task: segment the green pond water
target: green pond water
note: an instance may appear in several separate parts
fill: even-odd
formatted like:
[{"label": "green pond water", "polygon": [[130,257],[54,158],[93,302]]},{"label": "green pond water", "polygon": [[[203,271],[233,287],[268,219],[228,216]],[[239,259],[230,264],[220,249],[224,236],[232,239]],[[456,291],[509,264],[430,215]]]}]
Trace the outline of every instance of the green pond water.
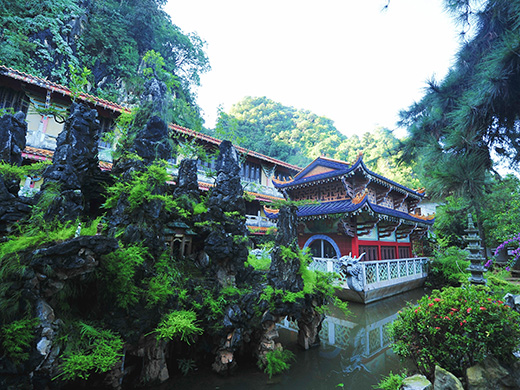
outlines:
[{"label": "green pond water", "polygon": [[403,367],[414,369],[410,362],[401,362],[389,347],[390,342],[386,330],[388,326],[396,317],[398,311],[410,301],[415,303],[425,292],[422,288],[367,305],[349,303],[352,314],[346,318],[335,310],[325,319],[321,333],[321,346],[304,352],[297,344],[297,335],[294,325],[285,321],[279,328],[280,337],[277,341],[281,341],[285,348],[295,352],[296,360],[292,365],[290,370],[271,379],[252,364],[239,364],[239,368],[232,376],[222,377],[203,368],[191,372],[186,376],[176,376],[160,386],[154,387],[148,390],[201,389],[208,390],[215,389],[228,390],[251,389],[287,390],[306,389],[336,389],[369,390],[391,371],[395,373],[400,372]]}]

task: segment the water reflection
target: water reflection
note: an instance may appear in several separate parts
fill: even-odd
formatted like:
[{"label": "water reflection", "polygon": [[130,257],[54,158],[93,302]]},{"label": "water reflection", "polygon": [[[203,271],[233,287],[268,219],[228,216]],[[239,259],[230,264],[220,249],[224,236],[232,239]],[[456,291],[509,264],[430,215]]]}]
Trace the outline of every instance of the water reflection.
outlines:
[{"label": "water reflection", "polygon": [[389,347],[390,341],[387,331],[389,325],[396,317],[398,312],[408,301],[415,302],[424,294],[422,288],[367,305],[351,303],[349,307],[353,314],[346,318],[338,311],[327,317],[320,335],[322,344],[319,348],[303,351],[297,346],[297,334],[295,325],[288,322],[281,324],[280,339],[285,348],[292,350],[296,355],[296,360],[289,371],[270,380],[266,375],[254,367],[241,367],[235,376],[223,378],[203,369],[186,377],[175,377],[172,381],[157,388],[161,390],[186,389],[219,389],[234,390],[249,389],[258,390],[263,389],[276,390],[317,389],[315,390],[336,389],[338,384],[343,384],[343,389],[362,390],[372,390],[382,377],[392,371],[396,373],[401,371],[403,364]]}]

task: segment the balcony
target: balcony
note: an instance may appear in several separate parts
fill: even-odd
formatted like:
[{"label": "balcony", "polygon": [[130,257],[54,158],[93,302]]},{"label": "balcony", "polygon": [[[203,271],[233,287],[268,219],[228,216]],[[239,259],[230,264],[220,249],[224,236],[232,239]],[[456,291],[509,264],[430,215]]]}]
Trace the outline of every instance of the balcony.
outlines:
[{"label": "balcony", "polygon": [[50,150],[56,150],[56,143],[57,137],[52,135],[47,134],[37,130],[27,130],[26,142],[27,146],[30,146],[36,148]]},{"label": "balcony", "polygon": [[[429,259],[425,257],[416,258],[396,259],[373,261],[361,261],[357,263],[360,272],[355,276],[346,273],[343,263],[336,259],[316,258],[316,256],[308,267],[312,270],[318,270],[324,272],[336,272],[339,276],[338,283],[341,288],[338,294],[341,298],[357,302],[368,303],[401,293],[422,286],[428,274],[427,270]],[[351,280],[356,277],[356,284],[360,288],[355,288]]]}]

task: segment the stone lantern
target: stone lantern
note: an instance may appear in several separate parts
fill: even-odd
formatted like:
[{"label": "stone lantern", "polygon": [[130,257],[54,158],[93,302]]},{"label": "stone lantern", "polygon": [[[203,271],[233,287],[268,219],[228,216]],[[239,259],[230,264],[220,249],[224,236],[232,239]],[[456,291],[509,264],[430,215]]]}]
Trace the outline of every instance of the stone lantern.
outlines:
[{"label": "stone lantern", "polygon": [[469,278],[470,283],[475,284],[486,284],[486,279],[484,279],[483,275],[487,270],[484,266],[484,258],[481,253],[482,247],[480,246],[481,240],[478,229],[475,227],[471,213],[468,213],[468,228],[464,231],[468,233],[464,240],[469,243],[466,249],[470,252],[467,258],[471,263],[467,270],[471,272],[471,276]]}]

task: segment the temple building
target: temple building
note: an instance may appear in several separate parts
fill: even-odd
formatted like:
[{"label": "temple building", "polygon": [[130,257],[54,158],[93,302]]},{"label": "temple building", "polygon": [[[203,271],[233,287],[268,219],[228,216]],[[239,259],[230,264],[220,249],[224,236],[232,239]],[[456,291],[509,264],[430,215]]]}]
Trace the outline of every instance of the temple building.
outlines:
[{"label": "temple building", "polygon": [[[23,151],[24,165],[37,161],[52,160],[56,144],[57,137],[62,130],[73,98],[97,110],[102,134],[111,131],[115,125],[115,120],[122,114],[132,111],[127,107],[84,93],[75,96],[72,90],[66,86],[4,66],[0,64],[0,112],[21,111],[25,114],[28,127],[25,150]],[[246,204],[247,225],[251,234],[261,235],[276,225],[266,218],[260,203],[283,199],[273,184],[271,178],[285,179],[296,175],[302,168],[235,145],[242,158],[243,162],[240,174],[244,189],[249,195],[249,200]],[[174,124],[169,125],[172,136],[177,143],[194,143],[207,151],[208,156],[214,155],[222,141],[209,135]],[[214,162],[211,158],[198,161],[198,177],[200,191],[208,191],[213,185],[214,179],[212,173]],[[112,167],[112,153],[115,149],[115,144],[106,141],[101,135],[98,147],[99,165],[102,171],[109,172]],[[38,190],[43,181],[41,177],[27,178],[23,184],[24,195],[30,195]],[[173,156],[170,162],[172,175],[176,175],[181,156]]]},{"label": "temple building", "polygon": [[[274,186],[288,199],[295,201],[308,200],[310,204],[299,207],[298,214],[299,244],[301,248],[309,247],[313,258],[330,259],[338,259],[345,255],[362,256],[362,261],[414,258],[413,242],[426,233],[434,221],[433,215],[425,216],[420,213],[419,203],[424,196],[424,190],[412,190],[369,170],[365,165],[360,155],[355,163],[351,164],[323,157],[317,158],[290,180],[273,179]],[[266,216],[274,221],[277,217],[277,210],[266,208]]]}]

